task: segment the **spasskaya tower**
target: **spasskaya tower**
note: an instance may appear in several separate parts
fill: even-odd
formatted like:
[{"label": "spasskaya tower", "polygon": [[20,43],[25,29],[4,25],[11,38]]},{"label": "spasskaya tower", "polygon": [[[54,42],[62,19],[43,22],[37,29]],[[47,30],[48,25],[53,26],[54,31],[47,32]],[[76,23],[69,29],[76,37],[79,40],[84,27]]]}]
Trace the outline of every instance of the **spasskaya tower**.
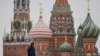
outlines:
[{"label": "spasskaya tower", "polygon": [[14,14],[13,21],[11,23],[11,32],[6,34],[6,32],[4,33],[3,40],[3,56],[26,56],[27,54],[27,49],[30,44],[31,40],[30,39],[29,33],[32,26],[32,22],[30,20],[30,12],[29,1],[31,0],[14,0]]},{"label": "spasskaya tower", "polygon": [[12,31],[19,33],[24,30],[26,29],[28,32],[30,31],[32,24],[30,20],[30,13],[29,0],[14,0],[14,19],[11,25],[11,26]]}]

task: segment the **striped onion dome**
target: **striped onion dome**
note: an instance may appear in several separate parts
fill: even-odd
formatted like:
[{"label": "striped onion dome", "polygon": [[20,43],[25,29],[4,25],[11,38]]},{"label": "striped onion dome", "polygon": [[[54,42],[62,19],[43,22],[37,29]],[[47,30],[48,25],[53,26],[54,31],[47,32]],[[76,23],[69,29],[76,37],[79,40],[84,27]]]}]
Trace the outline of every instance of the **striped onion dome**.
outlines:
[{"label": "striped onion dome", "polygon": [[35,38],[42,38],[45,37],[43,38],[47,37],[51,37],[52,36],[52,32],[49,27],[45,24],[42,18],[42,14],[41,16],[42,12],[41,10],[40,12],[40,16],[38,22],[34,25],[36,26],[33,26],[30,32],[30,37]]},{"label": "striped onion dome", "polygon": [[[88,13],[87,17],[83,24],[81,25],[79,26],[81,26],[83,31],[82,30],[83,34],[82,33],[83,37],[98,37],[99,33],[99,29],[98,26],[95,25],[91,18],[90,13]],[[78,28],[78,30],[79,30],[79,29]]]},{"label": "striped onion dome", "polygon": [[68,52],[72,51],[72,47],[66,40],[62,45],[61,44],[59,48],[61,52]]}]

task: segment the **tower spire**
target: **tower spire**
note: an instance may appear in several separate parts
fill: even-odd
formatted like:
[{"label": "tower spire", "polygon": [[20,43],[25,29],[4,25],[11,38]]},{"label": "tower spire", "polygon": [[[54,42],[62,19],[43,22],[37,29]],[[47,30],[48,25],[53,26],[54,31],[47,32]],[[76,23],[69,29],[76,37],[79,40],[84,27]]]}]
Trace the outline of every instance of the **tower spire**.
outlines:
[{"label": "tower spire", "polygon": [[88,13],[90,13],[90,0],[86,0],[88,1]]},{"label": "tower spire", "polygon": [[85,56],[84,50],[83,39],[82,31],[83,33],[82,29],[83,31],[82,26],[79,26],[78,32],[78,36],[75,48],[75,56]]},{"label": "tower spire", "polygon": [[68,0],[56,0],[56,3],[57,5],[62,7],[66,5],[67,3],[68,5]]},{"label": "tower spire", "polygon": [[42,6],[42,4],[40,2],[40,12],[39,19],[42,19],[43,18],[42,13],[43,15],[42,9],[43,11]]}]

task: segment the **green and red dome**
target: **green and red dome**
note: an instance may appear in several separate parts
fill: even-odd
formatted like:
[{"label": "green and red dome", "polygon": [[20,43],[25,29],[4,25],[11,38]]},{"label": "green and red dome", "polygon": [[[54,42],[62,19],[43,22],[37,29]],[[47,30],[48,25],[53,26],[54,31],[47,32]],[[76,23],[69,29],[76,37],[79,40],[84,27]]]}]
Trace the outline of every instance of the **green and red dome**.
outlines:
[{"label": "green and red dome", "polygon": [[[90,13],[88,13],[87,17],[83,24],[79,25],[82,27],[82,33],[83,37],[98,37],[100,31],[98,27],[98,26],[95,25],[91,18]],[[79,30],[79,29],[78,28],[78,30]]]}]

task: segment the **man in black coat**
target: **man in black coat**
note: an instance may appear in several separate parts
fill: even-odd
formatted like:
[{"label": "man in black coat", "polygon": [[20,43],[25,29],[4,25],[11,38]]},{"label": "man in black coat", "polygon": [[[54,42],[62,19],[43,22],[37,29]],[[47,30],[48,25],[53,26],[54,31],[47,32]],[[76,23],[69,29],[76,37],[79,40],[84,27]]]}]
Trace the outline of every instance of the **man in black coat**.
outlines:
[{"label": "man in black coat", "polygon": [[32,44],[28,47],[27,53],[28,51],[28,56],[35,56],[35,52],[34,43],[30,43]]}]

